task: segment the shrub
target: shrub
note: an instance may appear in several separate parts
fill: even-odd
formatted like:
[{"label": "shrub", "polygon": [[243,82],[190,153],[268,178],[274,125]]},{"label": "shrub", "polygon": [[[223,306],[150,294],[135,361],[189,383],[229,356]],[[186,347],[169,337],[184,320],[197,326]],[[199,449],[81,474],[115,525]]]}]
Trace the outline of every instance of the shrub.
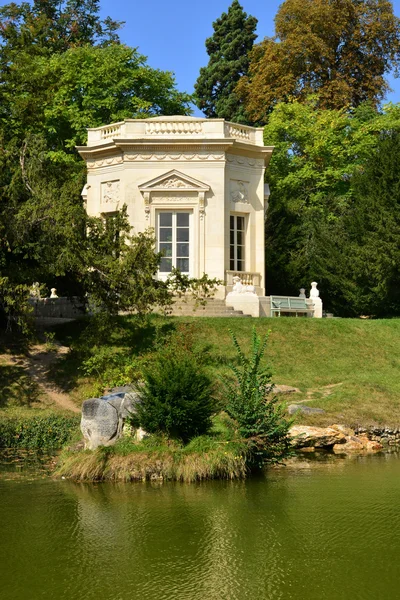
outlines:
[{"label": "shrub", "polygon": [[137,390],[142,401],[137,405],[137,413],[135,420],[144,430],[150,433],[162,433],[171,438],[181,440],[185,443],[194,437],[208,432],[211,427],[211,417],[213,413],[213,400],[211,394],[211,383],[208,377],[200,367],[192,353],[183,346],[179,347],[173,341],[169,346],[158,353],[152,365],[144,369],[144,385]]},{"label": "shrub", "polygon": [[249,359],[243,352],[233,332],[229,330],[240,361],[240,367],[229,365],[235,377],[235,381],[224,379],[227,397],[226,413],[237,422],[239,435],[246,440],[249,446],[249,460],[253,465],[260,466],[266,463],[276,462],[290,454],[290,447],[288,432],[291,422],[285,418],[285,409],[271,393],[272,388],[270,368],[262,367],[262,361],[267,344],[268,334],[261,339],[253,327],[251,352]]},{"label": "shrub", "polygon": [[57,449],[62,447],[71,437],[78,428],[80,417],[74,416],[54,415],[37,415],[29,418],[23,417],[6,417],[0,420],[0,447],[7,448],[48,449]]},{"label": "shrub", "polygon": [[92,354],[87,358],[83,360],[79,369],[82,374],[86,376],[95,376],[98,384],[101,389],[110,388],[129,384],[133,381],[138,379],[140,372],[139,360],[124,351],[119,351],[111,347],[96,346],[92,348]]}]

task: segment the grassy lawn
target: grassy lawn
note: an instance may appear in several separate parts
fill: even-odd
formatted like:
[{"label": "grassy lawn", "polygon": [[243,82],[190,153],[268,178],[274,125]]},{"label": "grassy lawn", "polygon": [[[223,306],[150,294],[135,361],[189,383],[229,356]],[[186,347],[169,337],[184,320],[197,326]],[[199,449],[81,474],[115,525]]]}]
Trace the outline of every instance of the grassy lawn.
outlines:
[{"label": "grassy lawn", "polygon": [[[188,334],[193,340],[196,353],[215,381],[215,396],[223,401],[219,376],[229,372],[229,363],[237,364],[237,356],[229,334],[231,327],[243,349],[249,348],[252,329],[255,325],[258,334],[270,333],[266,360],[272,368],[272,382],[296,387],[301,391],[281,397],[288,403],[303,403],[308,406],[325,409],[325,414],[314,416],[297,416],[298,423],[319,424],[335,423],[400,425],[400,320],[317,319],[287,318],[263,319],[168,317],[153,316],[144,324],[140,325],[135,317],[127,316],[118,319],[110,334],[96,338],[85,320],[55,329],[57,337],[62,343],[71,346],[72,351],[60,360],[53,371],[54,380],[77,401],[100,393],[110,384],[122,384],[140,376],[141,365],[150,363],[160,344],[170,332],[184,324],[189,324]],[[108,373],[108,365],[114,361],[116,366]],[[83,362],[90,367],[89,371],[82,368]]]}]

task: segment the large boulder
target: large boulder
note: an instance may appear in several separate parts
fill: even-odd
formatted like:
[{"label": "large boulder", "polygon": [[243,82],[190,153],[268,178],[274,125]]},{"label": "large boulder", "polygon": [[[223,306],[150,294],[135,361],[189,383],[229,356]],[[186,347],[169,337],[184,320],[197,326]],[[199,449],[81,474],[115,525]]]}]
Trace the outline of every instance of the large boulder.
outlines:
[{"label": "large boulder", "polygon": [[99,398],[92,398],[84,401],[82,406],[81,429],[85,442],[85,447],[92,450],[100,446],[109,446],[115,443],[121,436],[125,419],[131,414],[135,412],[135,406],[139,399],[137,394],[130,388],[117,388],[107,395]]},{"label": "large boulder", "polygon": [[310,447],[321,448],[330,448],[338,444],[342,444],[346,442],[346,436],[341,432],[336,429],[329,427],[324,428],[320,427],[304,426],[296,425],[290,428],[289,433],[292,440],[292,445],[296,448]]},{"label": "large boulder", "polygon": [[83,402],[82,406],[81,429],[85,442],[85,447],[92,450],[96,449],[99,446],[105,446],[113,444],[117,438],[119,426],[119,418],[118,413],[114,406],[100,398],[92,398]]}]

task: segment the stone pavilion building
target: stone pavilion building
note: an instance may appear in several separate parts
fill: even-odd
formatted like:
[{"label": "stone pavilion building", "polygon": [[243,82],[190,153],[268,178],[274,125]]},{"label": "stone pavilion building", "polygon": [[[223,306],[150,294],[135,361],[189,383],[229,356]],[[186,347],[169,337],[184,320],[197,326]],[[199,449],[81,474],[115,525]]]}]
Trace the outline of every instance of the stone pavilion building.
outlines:
[{"label": "stone pavilion building", "polygon": [[265,293],[265,265],[264,230],[265,214],[269,192],[264,182],[264,174],[274,149],[263,145],[263,129],[234,124],[223,120],[181,116],[170,116],[145,119],[128,119],[122,122],[88,130],[88,145],[77,149],[87,164],[87,183],[83,191],[88,215],[110,217],[126,203],[130,222],[136,232],[154,227],[157,241],[157,250],[164,251],[159,273],[159,278],[166,278],[173,266],[192,277],[201,277],[204,272],[211,278],[217,278],[226,282],[218,291],[218,297],[223,298],[231,291],[236,276],[243,284],[254,287],[255,294],[260,297]]}]

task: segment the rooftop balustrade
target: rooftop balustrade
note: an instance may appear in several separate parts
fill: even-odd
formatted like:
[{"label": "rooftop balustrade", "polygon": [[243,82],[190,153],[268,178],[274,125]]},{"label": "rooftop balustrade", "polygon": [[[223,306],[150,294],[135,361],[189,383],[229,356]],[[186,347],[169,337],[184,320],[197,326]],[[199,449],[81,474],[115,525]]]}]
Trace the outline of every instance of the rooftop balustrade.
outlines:
[{"label": "rooftop balustrade", "polygon": [[193,117],[171,116],[173,117],[157,117],[149,119],[127,119],[122,122],[110,124],[88,130],[88,146],[96,146],[106,144],[118,139],[134,140],[139,139],[174,138],[183,139],[187,138],[198,139],[232,139],[252,145],[263,146],[263,129],[228,122],[223,119],[200,119]]}]

